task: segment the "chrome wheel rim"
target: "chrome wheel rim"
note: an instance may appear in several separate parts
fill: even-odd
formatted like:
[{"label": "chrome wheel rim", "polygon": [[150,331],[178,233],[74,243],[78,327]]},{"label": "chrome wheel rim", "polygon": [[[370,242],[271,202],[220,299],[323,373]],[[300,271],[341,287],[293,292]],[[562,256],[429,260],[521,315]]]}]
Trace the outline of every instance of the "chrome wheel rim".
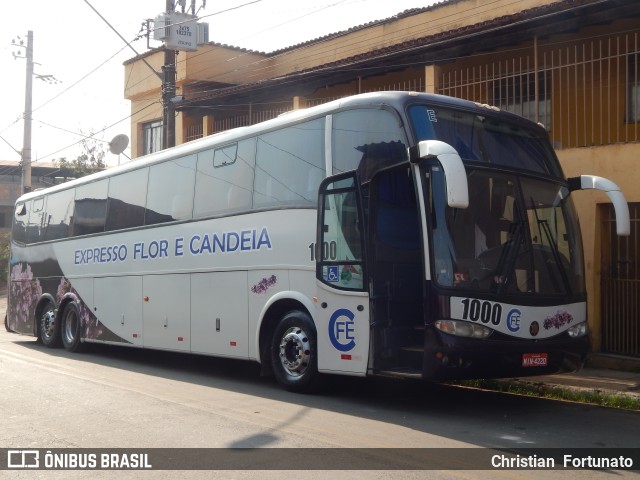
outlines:
[{"label": "chrome wheel rim", "polygon": [[284,334],[281,340],[279,355],[281,364],[285,371],[290,375],[296,377],[303,376],[309,366],[311,359],[311,345],[309,339],[305,331],[298,327],[290,327]]},{"label": "chrome wheel rim", "polygon": [[41,330],[42,336],[45,340],[49,340],[53,338],[55,327],[55,314],[53,309],[47,309],[43,314],[41,318]]}]

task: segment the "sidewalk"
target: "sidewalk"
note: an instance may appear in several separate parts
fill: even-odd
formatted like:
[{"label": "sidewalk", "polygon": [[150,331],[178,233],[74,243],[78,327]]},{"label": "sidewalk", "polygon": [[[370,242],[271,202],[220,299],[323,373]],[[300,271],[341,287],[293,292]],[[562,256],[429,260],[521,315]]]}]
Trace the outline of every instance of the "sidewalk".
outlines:
[{"label": "sidewalk", "polygon": [[597,353],[589,357],[584,368],[577,373],[517,378],[511,380],[516,382],[534,385],[541,385],[579,390],[597,391],[604,394],[619,394],[634,397],[640,400],[640,359],[601,354]]}]

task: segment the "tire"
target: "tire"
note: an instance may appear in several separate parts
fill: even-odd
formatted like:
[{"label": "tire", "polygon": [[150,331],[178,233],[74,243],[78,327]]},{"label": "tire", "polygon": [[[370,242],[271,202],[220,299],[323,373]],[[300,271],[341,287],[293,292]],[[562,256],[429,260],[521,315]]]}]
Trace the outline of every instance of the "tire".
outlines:
[{"label": "tire", "polygon": [[61,318],[61,335],[62,343],[65,349],[70,352],[79,352],[83,350],[85,345],[81,340],[81,319],[80,312],[77,306],[74,302],[71,302],[66,305]]},{"label": "tire", "polygon": [[60,344],[60,327],[58,319],[56,319],[56,313],[55,306],[51,301],[47,301],[40,310],[40,313],[37,320],[38,342],[49,348],[57,348]]},{"label": "tire", "polygon": [[5,317],[4,322],[5,328],[7,332],[13,333],[11,329],[9,328],[8,321],[8,317],[5,313]]},{"label": "tire", "polygon": [[274,375],[279,383],[284,386],[287,390],[300,393],[314,391],[320,387],[322,378],[317,369],[317,338],[315,326],[308,314],[300,311],[291,311],[284,316],[277,325],[272,338],[271,351],[271,362]]}]

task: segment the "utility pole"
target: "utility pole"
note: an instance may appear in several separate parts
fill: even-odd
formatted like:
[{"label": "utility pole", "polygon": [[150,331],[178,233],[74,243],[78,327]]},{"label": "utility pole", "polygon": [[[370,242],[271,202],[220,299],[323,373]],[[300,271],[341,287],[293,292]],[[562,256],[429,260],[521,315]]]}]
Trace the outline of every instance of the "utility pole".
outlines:
[{"label": "utility pole", "polygon": [[34,72],[33,35],[33,31],[29,30],[27,36],[27,42],[25,46],[24,41],[18,36],[19,43],[15,39],[11,42],[14,47],[25,48],[24,56],[18,52],[13,52],[14,59],[25,58],[26,62],[25,97],[23,140],[23,147],[21,153],[21,160],[20,164],[22,173],[21,178],[21,194],[30,192],[32,188],[31,168],[32,160],[32,118],[33,110],[32,106],[33,80],[34,76],[48,83],[53,84],[60,82],[52,75],[40,75]]},{"label": "utility pole", "polygon": [[26,193],[31,191],[31,148],[32,126],[32,88],[34,67],[33,56],[33,32],[28,30],[26,52],[26,68],[25,99],[24,122],[23,138],[22,159],[21,163],[22,169],[22,176],[21,183],[22,193]]},{"label": "utility pole", "polygon": [[[165,45],[164,58],[162,91],[163,109],[163,149],[175,147],[175,106],[174,99],[176,91],[176,51]],[[174,4],[173,0],[166,0],[166,12],[170,13],[174,11]]]}]

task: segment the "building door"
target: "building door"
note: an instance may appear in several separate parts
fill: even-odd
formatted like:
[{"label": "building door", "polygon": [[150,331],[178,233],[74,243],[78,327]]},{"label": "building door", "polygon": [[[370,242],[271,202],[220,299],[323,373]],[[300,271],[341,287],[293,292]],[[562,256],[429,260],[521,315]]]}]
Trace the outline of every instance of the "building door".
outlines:
[{"label": "building door", "polygon": [[602,211],[601,274],[601,286],[602,352],[640,357],[640,203],[629,203],[629,209],[631,224],[631,234],[627,237],[616,236],[615,213],[612,205],[605,205]]}]

